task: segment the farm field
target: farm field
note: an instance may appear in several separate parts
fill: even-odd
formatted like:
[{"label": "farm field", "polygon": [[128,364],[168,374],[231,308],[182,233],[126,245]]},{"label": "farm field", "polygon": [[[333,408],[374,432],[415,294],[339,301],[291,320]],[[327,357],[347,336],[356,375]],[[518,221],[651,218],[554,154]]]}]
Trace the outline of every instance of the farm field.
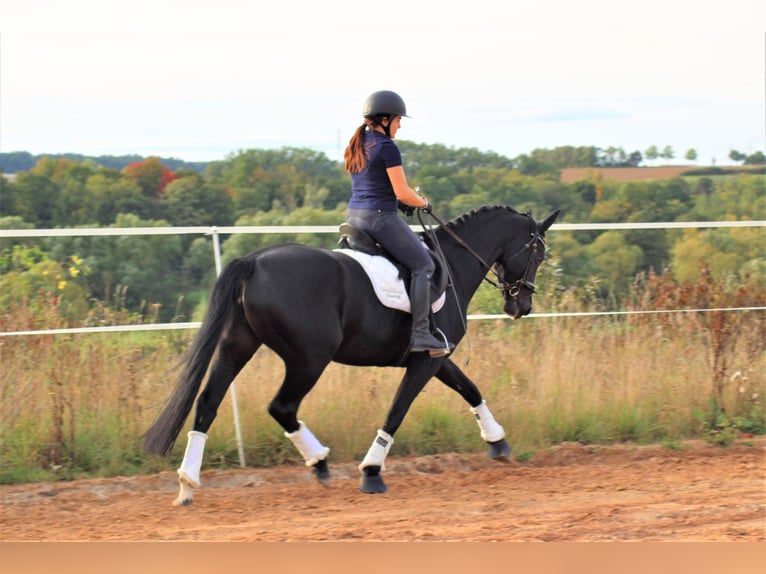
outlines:
[{"label": "farm field", "polygon": [[[612,167],[598,168],[594,167],[582,168],[566,168],[561,170],[560,182],[565,183],[571,183],[582,179],[589,173],[598,173],[606,180],[612,180],[620,182],[624,182],[653,179],[659,180],[680,177],[683,173],[701,168],[699,166],[689,165],[646,167]],[[741,169],[741,166],[725,166],[721,169],[729,171]]]},{"label": "farm field", "polygon": [[725,448],[693,440],[676,449],[627,445],[600,447],[566,443],[538,453],[527,461],[501,465],[480,454],[446,454],[417,457],[391,457],[385,476],[390,491],[382,495],[365,495],[358,491],[359,474],[354,463],[331,464],[333,479],[327,487],[315,482],[305,467],[294,465],[266,468],[204,471],[194,505],[182,509],[170,506],[177,490],[174,471],[136,477],[0,486],[3,519],[0,524],[1,541],[552,541],[766,541],[766,504],[764,452],[766,439],[759,437]]}]

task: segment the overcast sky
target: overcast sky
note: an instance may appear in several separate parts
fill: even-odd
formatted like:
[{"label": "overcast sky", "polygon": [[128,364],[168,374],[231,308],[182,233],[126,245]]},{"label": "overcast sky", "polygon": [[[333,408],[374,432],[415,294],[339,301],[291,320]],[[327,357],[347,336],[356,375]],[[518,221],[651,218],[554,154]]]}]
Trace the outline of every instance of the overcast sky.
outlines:
[{"label": "overcast sky", "polygon": [[476,148],[512,157],[540,148],[588,145],[643,151],[651,145],[674,147],[678,164],[689,147],[697,150],[700,164],[727,164],[729,149],[749,153],[766,149],[766,3],[761,0],[694,1],[688,0],[474,0],[463,2],[404,0],[131,0],[3,0],[0,10],[0,152],[162,155],[189,160],[218,160],[245,148],[309,147],[338,160],[352,132],[361,122],[361,106],[368,93],[392,88],[404,97],[411,119],[404,120],[398,137],[420,143]]}]

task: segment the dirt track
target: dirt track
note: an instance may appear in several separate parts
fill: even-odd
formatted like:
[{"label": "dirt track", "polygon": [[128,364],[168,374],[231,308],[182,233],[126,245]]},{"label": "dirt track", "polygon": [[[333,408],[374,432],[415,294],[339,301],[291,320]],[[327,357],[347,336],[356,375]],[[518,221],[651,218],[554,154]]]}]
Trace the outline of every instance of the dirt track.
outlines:
[{"label": "dirt track", "polygon": [[528,462],[503,465],[492,462],[482,455],[439,455],[417,458],[389,458],[384,476],[390,491],[383,495],[365,495],[358,491],[359,475],[354,464],[331,464],[333,479],[329,488],[315,482],[306,468],[297,466],[223,471],[202,471],[203,487],[197,491],[194,505],[182,509],[170,506],[176,491],[174,472],[139,477],[1,486],[0,541],[148,541],[165,540],[236,541],[605,541],[766,541],[766,439],[756,439],[753,446],[713,447],[697,441],[680,450],[626,446],[600,447],[566,444],[536,455]]}]

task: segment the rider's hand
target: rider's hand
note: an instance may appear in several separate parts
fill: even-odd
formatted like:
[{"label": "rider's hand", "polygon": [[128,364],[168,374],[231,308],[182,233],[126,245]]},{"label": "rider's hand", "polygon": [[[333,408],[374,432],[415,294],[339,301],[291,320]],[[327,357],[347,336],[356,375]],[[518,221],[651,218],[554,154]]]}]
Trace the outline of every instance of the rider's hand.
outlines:
[{"label": "rider's hand", "polygon": [[414,213],[415,208],[404,203],[398,200],[397,201],[397,208],[408,217],[412,217]]},{"label": "rider's hand", "polygon": [[426,200],[426,205],[424,206],[419,208],[423,213],[430,214],[432,211],[432,206],[430,202],[431,201]]}]

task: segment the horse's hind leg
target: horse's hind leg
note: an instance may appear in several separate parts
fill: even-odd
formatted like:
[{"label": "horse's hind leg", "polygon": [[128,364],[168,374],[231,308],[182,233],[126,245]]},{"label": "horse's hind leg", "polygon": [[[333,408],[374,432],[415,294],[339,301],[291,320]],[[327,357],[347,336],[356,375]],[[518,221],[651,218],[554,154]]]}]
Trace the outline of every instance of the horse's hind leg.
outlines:
[{"label": "horse's hind leg", "polygon": [[196,411],[193,424],[193,430],[189,432],[187,445],[182,463],[178,470],[180,491],[173,504],[177,506],[186,506],[193,502],[193,489],[200,486],[200,474],[207,432],[215,418],[219,407],[231,383],[261,344],[246,325],[239,325],[229,330],[222,338],[216,359],[212,365],[206,385],[197,400]]},{"label": "horse's hind leg", "polygon": [[268,407],[269,414],[281,425],[285,433],[303,457],[307,466],[312,467],[313,472],[318,480],[323,483],[329,479],[329,471],[326,459],[330,450],[319,441],[304,422],[297,418],[298,409],[303,399],[313,387],[329,361],[318,361],[310,362],[304,357],[298,360],[292,358],[289,362],[285,359],[286,374],[282,385]]},{"label": "horse's hind leg", "polygon": [[476,419],[482,438],[489,445],[488,456],[493,459],[502,462],[510,462],[511,449],[505,439],[505,432],[502,426],[497,423],[477,387],[450,359],[446,359],[435,376],[446,385],[460,394],[470,406],[470,411]]}]

